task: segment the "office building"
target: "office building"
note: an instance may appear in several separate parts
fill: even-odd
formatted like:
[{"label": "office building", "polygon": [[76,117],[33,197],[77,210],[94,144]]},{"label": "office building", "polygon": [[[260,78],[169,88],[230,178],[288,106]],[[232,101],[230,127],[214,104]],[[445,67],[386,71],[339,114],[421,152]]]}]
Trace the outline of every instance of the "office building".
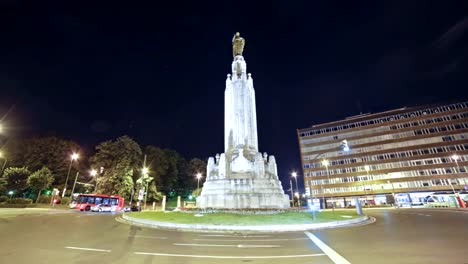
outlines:
[{"label": "office building", "polygon": [[297,130],[300,149],[305,190],[308,197],[325,201],[328,208],[332,205],[339,207],[353,205],[355,196],[369,204],[402,203],[421,204],[430,193],[446,191],[459,193],[468,186],[468,118],[468,101],[450,104],[420,107],[407,107],[379,113],[358,115],[341,120],[317,125]]}]

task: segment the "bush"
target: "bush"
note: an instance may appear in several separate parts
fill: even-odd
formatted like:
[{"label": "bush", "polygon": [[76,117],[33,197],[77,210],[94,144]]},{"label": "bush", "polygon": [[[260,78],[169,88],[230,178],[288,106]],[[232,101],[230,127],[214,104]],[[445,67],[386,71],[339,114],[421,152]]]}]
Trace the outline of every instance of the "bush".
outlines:
[{"label": "bush", "polygon": [[68,197],[63,197],[62,199],[61,197],[61,202],[59,203],[66,205],[68,205],[70,201],[70,198]]},{"label": "bush", "polygon": [[9,198],[8,196],[0,196],[0,203],[2,203],[6,202]]},{"label": "bush", "polygon": [[51,203],[51,197],[49,196],[40,196],[39,201],[38,199],[38,203],[47,204]]},{"label": "bush", "polygon": [[11,204],[32,204],[32,199],[24,198],[14,198],[12,199],[11,199],[6,203]]},{"label": "bush", "polygon": [[0,204],[0,208],[35,208],[36,206],[36,204]]}]

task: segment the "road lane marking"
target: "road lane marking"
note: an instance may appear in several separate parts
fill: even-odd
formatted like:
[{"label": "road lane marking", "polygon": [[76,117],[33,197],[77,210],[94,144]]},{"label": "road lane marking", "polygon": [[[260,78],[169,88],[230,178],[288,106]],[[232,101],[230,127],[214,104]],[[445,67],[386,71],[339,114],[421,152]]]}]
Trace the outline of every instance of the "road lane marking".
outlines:
[{"label": "road lane marking", "polygon": [[308,232],[304,232],[316,246],[320,248],[335,264],[352,264],[344,258],[314,235],[312,233]]},{"label": "road lane marking", "polygon": [[202,247],[224,247],[243,248],[273,248],[282,247],[279,245],[252,245],[242,244],[232,245],[212,244],[189,244],[177,243],[173,243],[173,245],[180,246]]},{"label": "road lane marking", "polygon": [[223,259],[262,259],[291,258],[295,258],[316,257],[325,256],[326,254],[321,253],[317,254],[295,255],[289,255],[267,256],[220,256],[200,255],[196,255],[174,254],[162,253],[152,252],[134,252],[134,254],[139,255],[148,255],[159,256],[178,257],[199,258]]},{"label": "road lane marking", "polygon": [[151,236],[142,236],[136,235],[138,236],[133,236],[133,237],[137,238],[141,238],[156,239],[167,239],[167,237],[163,237]]},{"label": "road lane marking", "polygon": [[223,235],[217,234],[219,235],[200,235],[198,236],[213,237],[242,237],[246,238],[251,237],[255,238],[266,237],[271,237],[268,235]]},{"label": "road lane marking", "polygon": [[194,239],[192,240],[199,241],[222,241],[226,242],[233,241],[241,241],[252,242],[271,241],[281,241],[300,240],[308,240],[308,238],[292,238],[290,239],[246,239],[248,240],[244,239]]},{"label": "road lane marking", "polygon": [[89,248],[73,247],[64,247],[68,249],[79,250],[90,251],[105,252],[111,252],[111,250],[101,249]]}]

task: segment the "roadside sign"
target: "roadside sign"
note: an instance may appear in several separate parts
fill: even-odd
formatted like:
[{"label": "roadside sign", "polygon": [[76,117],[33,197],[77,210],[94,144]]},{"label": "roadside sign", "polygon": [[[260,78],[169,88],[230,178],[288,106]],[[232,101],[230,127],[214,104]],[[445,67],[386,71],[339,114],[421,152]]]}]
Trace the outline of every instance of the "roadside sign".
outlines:
[{"label": "roadside sign", "polygon": [[143,200],[145,190],[143,189],[145,188],[143,188],[139,190],[138,200]]}]

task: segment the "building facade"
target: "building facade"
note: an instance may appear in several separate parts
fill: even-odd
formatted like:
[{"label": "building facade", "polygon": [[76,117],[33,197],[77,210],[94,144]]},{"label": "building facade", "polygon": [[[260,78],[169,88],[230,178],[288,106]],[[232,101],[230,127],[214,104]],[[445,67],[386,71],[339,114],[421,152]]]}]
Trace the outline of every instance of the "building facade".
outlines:
[{"label": "building facade", "polygon": [[[333,205],[340,207],[353,205],[356,197],[369,204],[402,203],[422,203],[427,194],[443,191],[460,192],[468,187],[468,116],[468,101],[452,104],[422,107],[402,108],[374,114],[364,114],[347,118],[343,120],[316,125],[311,127],[297,130],[306,195],[311,198],[320,200],[321,206],[329,207]],[[350,149],[346,152],[343,147],[346,142]]]}]

